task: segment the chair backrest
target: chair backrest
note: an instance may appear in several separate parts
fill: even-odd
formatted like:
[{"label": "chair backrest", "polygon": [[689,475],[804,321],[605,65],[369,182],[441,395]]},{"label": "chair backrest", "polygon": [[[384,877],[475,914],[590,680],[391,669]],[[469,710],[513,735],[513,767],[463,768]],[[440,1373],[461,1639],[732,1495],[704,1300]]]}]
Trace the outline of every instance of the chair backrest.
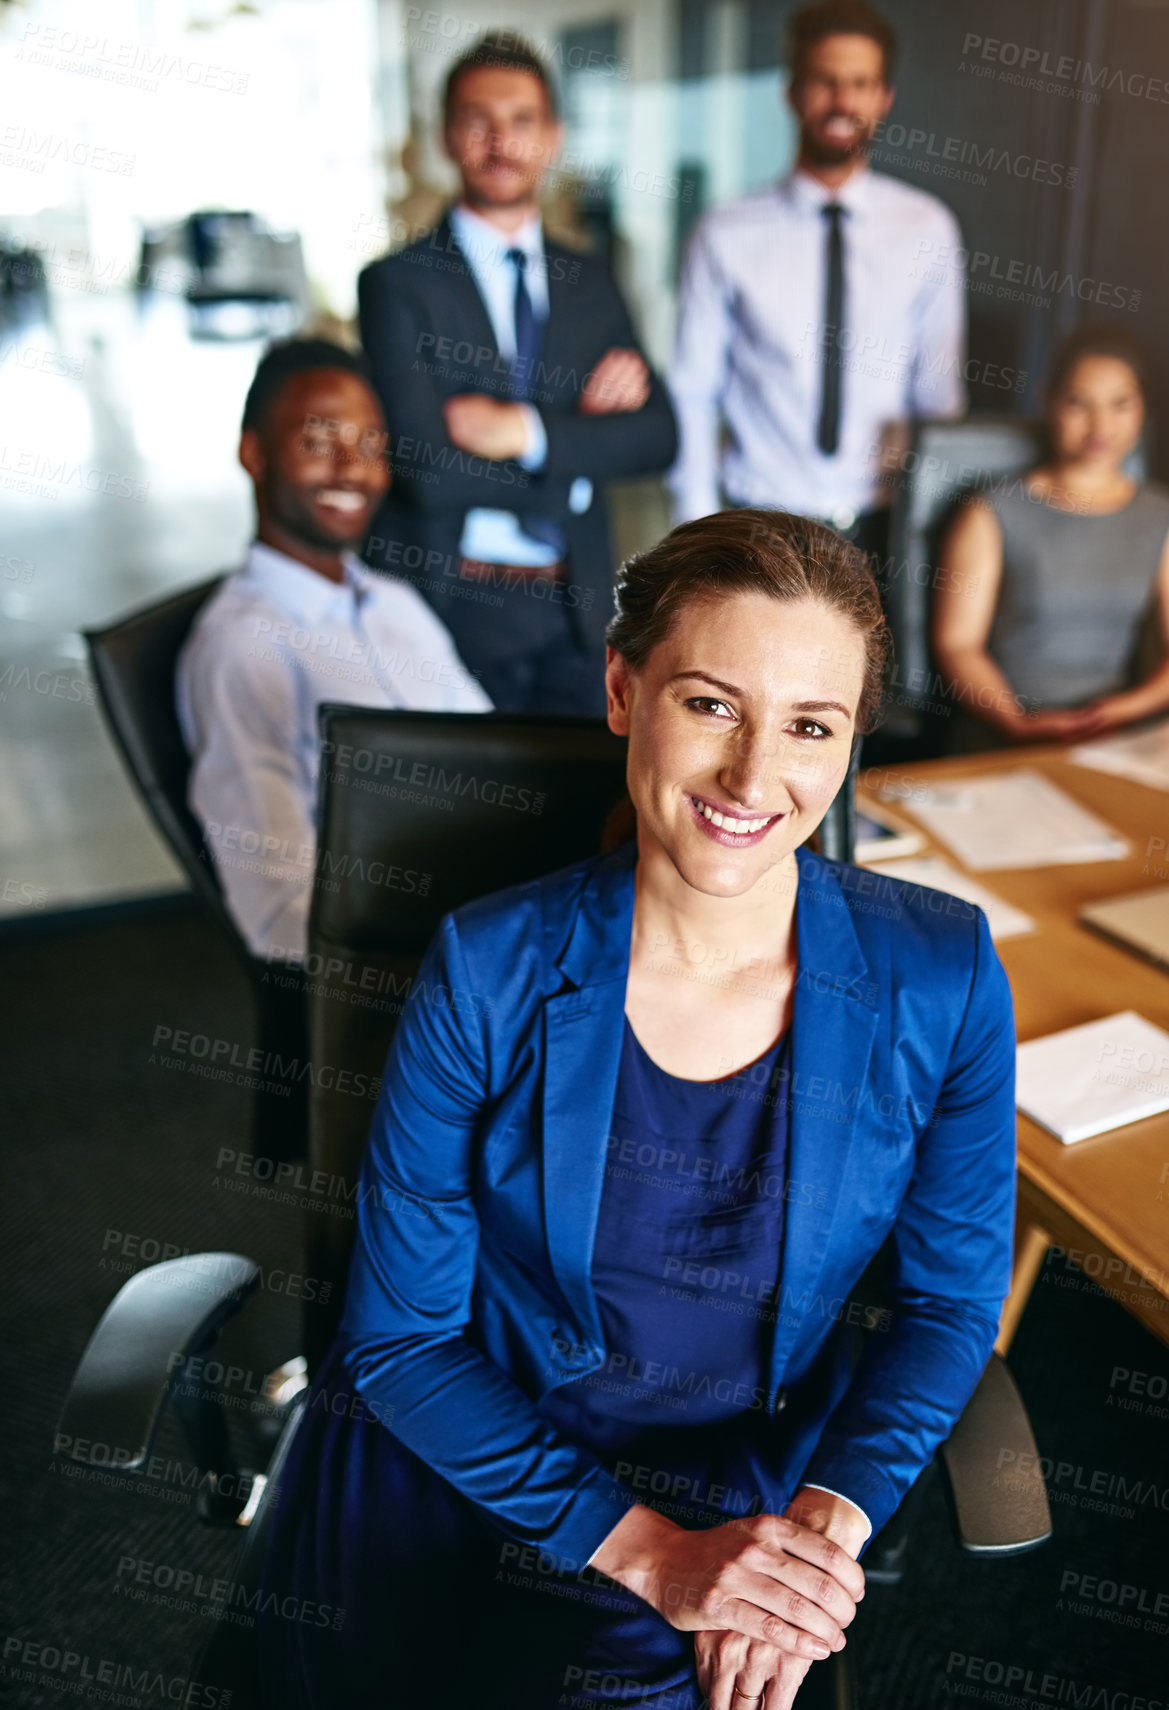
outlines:
[{"label": "chair backrest", "polygon": [[959,420],[919,420],[913,423],[910,447],[904,459],[904,480],[898,487],[891,512],[886,604],[894,648],[894,707],[883,728],[886,733],[917,737],[930,721],[926,709],[944,700],[944,692],[933,680],[930,635],[932,591],[942,538],[961,497],[979,486],[1013,480],[1040,459],[1042,442],[1041,423],[1024,417],[970,417]]},{"label": "chair backrest", "polygon": [[317,867],[306,964],[312,1080],[309,1096],[309,1168],[327,1187],[328,1204],[308,1214],[306,1269],[316,1286],[308,1293],[329,1295],[319,1310],[306,1306],[305,1349],[313,1368],[329,1342],[340,1307],[354,1231],[351,1196],[364,1152],[377,1088],[395,1025],[424,951],[444,915],[468,901],[565,866],[600,849],[607,819],[624,799],[625,744],[596,719],[523,715],[431,714],[325,706],[321,714],[322,758]]},{"label": "chair backrest", "polygon": [[[980,487],[998,491],[1040,461],[1044,451],[1044,428],[1040,419],[975,414],[960,420],[916,420],[912,425],[911,441],[891,512],[886,607],[894,644],[895,691],[892,711],[882,729],[886,734],[919,736],[945,694],[933,671],[930,632],[933,587],[944,534],[961,498]],[[1148,433],[1124,465],[1134,479],[1145,480],[1149,458]]]},{"label": "chair backrest", "polygon": [[170,596],[104,628],[85,632],[93,670],[107,722],[145,807],[200,898],[218,918],[248,969],[253,959],[225,906],[215,869],[199,825],[186,803],[190,763],[175,707],[175,675],[179,655],[199,611],[224,579],[217,577]]},{"label": "chair backrest", "polygon": [[[308,1152],[313,1209],[308,1213],[306,1268],[317,1304],[306,1306],[305,1350],[314,1368],[329,1342],[340,1310],[354,1232],[353,1195],[388,1046],[420,958],[444,915],[470,900],[550,872],[622,840],[633,828],[625,814],[625,745],[598,720],[507,715],[427,714],[327,706],[323,709],[320,826],[307,964],[311,1079]],[[824,823],[820,847],[832,859],[849,859],[850,777]]]}]

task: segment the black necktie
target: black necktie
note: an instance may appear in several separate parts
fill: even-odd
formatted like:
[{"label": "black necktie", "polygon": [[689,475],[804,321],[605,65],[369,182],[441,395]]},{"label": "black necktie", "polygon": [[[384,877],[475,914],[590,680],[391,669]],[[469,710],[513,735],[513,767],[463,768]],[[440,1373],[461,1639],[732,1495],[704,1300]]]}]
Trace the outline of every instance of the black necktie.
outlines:
[{"label": "black necktie", "polygon": [[821,392],[817,439],[819,450],[826,455],[835,455],[839,447],[841,407],[841,342],[844,307],[844,262],[841,220],[846,210],[840,203],[827,203],[820,210],[827,223],[825,258],[825,275],[826,281],[821,348]]},{"label": "black necktie", "polygon": [[[517,401],[530,398],[542,341],[543,324],[536,317],[526,282],[527,254],[517,247],[508,249],[506,256],[515,269],[514,315],[515,353],[511,376],[511,394]],[[521,531],[530,538],[553,549],[562,557],[565,551],[566,541],[564,530],[551,518],[522,515],[518,519]]]}]

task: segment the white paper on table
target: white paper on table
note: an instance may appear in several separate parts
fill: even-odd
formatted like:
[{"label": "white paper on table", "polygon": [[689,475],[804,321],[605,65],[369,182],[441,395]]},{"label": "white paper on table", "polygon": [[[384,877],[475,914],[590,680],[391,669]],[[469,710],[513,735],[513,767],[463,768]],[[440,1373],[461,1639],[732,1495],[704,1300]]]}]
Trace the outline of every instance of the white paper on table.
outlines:
[{"label": "white paper on table", "polygon": [[1081,766],[1108,774],[1127,777],[1154,788],[1169,791],[1169,720],[1161,720],[1140,730],[1118,733],[1076,745],[1069,750],[1069,758]]},{"label": "white paper on table", "polygon": [[937,856],[864,863],[871,871],[951,894],[982,908],[986,915],[992,938],[998,940],[1034,930],[1036,924],[1032,917],[1002,899],[941,857]]},{"label": "white paper on table", "polygon": [[1130,1010],[1018,1045],[1017,1054],[1016,1102],[1018,1109],[1068,1144],[1169,1110],[1169,1034]]},{"label": "white paper on table", "polygon": [[967,867],[977,870],[1027,868],[1122,858],[1130,851],[1127,840],[1032,767],[1021,766],[1010,771],[962,779],[930,787],[905,807],[952,850]]}]

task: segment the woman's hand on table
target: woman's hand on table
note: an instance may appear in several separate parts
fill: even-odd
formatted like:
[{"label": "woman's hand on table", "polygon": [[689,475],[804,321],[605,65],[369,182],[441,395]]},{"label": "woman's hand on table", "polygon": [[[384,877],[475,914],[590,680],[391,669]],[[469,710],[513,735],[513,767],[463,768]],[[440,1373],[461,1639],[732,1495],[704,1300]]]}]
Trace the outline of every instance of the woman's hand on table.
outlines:
[{"label": "woman's hand on table", "polygon": [[1010,740],[1019,743],[1086,740],[1104,727],[1091,707],[1069,709],[1052,709],[1021,715],[1003,724],[1002,729]]},{"label": "woman's hand on table", "polygon": [[[845,1548],[798,1520],[763,1514],[696,1531],[687,1531],[641,1504],[628,1511],[593,1557],[592,1565],[648,1602],[673,1628],[703,1634],[703,1650],[721,1681],[727,1677],[731,1653],[746,1655],[746,1648],[716,1643],[724,1633],[761,1643],[761,1650],[750,1666],[770,1666],[763,1653],[780,1652],[808,1661],[825,1658],[845,1645],[843,1629],[851,1622],[864,1588],[864,1573]],[[736,1710],[747,1710],[741,1695]],[[728,1663],[720,1662],[725,1647]]]},{"label": "woman's hand on table", "polygon": [[1147,697],[1142,697],[1140,690],[1101,696],[1080,709],[1088,726],[1086,735],[1093,736],[1115,730],[1163,709],[1147,703]]}]

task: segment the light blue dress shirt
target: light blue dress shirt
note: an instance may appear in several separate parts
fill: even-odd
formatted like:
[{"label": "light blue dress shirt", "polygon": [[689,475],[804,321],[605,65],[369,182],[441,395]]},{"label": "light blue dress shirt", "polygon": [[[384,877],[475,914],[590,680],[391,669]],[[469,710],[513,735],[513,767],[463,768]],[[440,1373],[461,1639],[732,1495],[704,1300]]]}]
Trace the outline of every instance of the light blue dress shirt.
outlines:
[{"label": "light blue dress shirt", "polygon": [[[514,303],[517,270],[506,252],[519,248],[526,256],[525,280],[535,316],[545,322],[549,311],[546,261],[540,220],[532,218],[512,234],[503,232],[462,205],[453,207],[449,217],[453,236],[466,260],[485,307],[500,355],[510,363],[516,355]],[[479,506],[467,512],[459,547],[462,556],[492,563],[538,566],[556,562],[557,550],[526,535],[513,513]],[[518,462],[533,473],[543,467],[547,446],[546,433],[539,412],[533,404],[524,403],[530,443]],[[579,477],[571,489],[569,503],[574,513],[587,510],[592,498],[592,483]]]},{"label": "light blue dress shirt", "polygon": [[[678,459],[667,477],[676,522],[710,514],[726,502],[782,508],[848,525],[858,513],[886,503],[878,478],[882,430],[910,416],[958,416],[966,408],[964,280],[960,232],[954,217],[935,196],[862,168],[834,193],[804,173],[703,217],[695,231],[684,268],[675,359],[669,382],[681,434]],[[825,292],[826,222],[821,210],[829,201],[844,204],[845,309],[836,347],[842,366],[842,418],[839,450],[828,457],[817,446]]]},{"label": "light blue dress shirt", "polygon": [[298,961],[304,956],[315,859],[319,743],[317,711],[323,701],[429,711],[490,711],[491,700],[460,660],[446,627],[412,585],[387,575],[371,576],[353,555],[345,555],[345,583],[338,584],[266,545],[255,543],[242,570],[230,576],[201,611],[179,659],[176,690],[178,716],[192,762],[187,799],[205,834],[230,911],[254,955]]}]

